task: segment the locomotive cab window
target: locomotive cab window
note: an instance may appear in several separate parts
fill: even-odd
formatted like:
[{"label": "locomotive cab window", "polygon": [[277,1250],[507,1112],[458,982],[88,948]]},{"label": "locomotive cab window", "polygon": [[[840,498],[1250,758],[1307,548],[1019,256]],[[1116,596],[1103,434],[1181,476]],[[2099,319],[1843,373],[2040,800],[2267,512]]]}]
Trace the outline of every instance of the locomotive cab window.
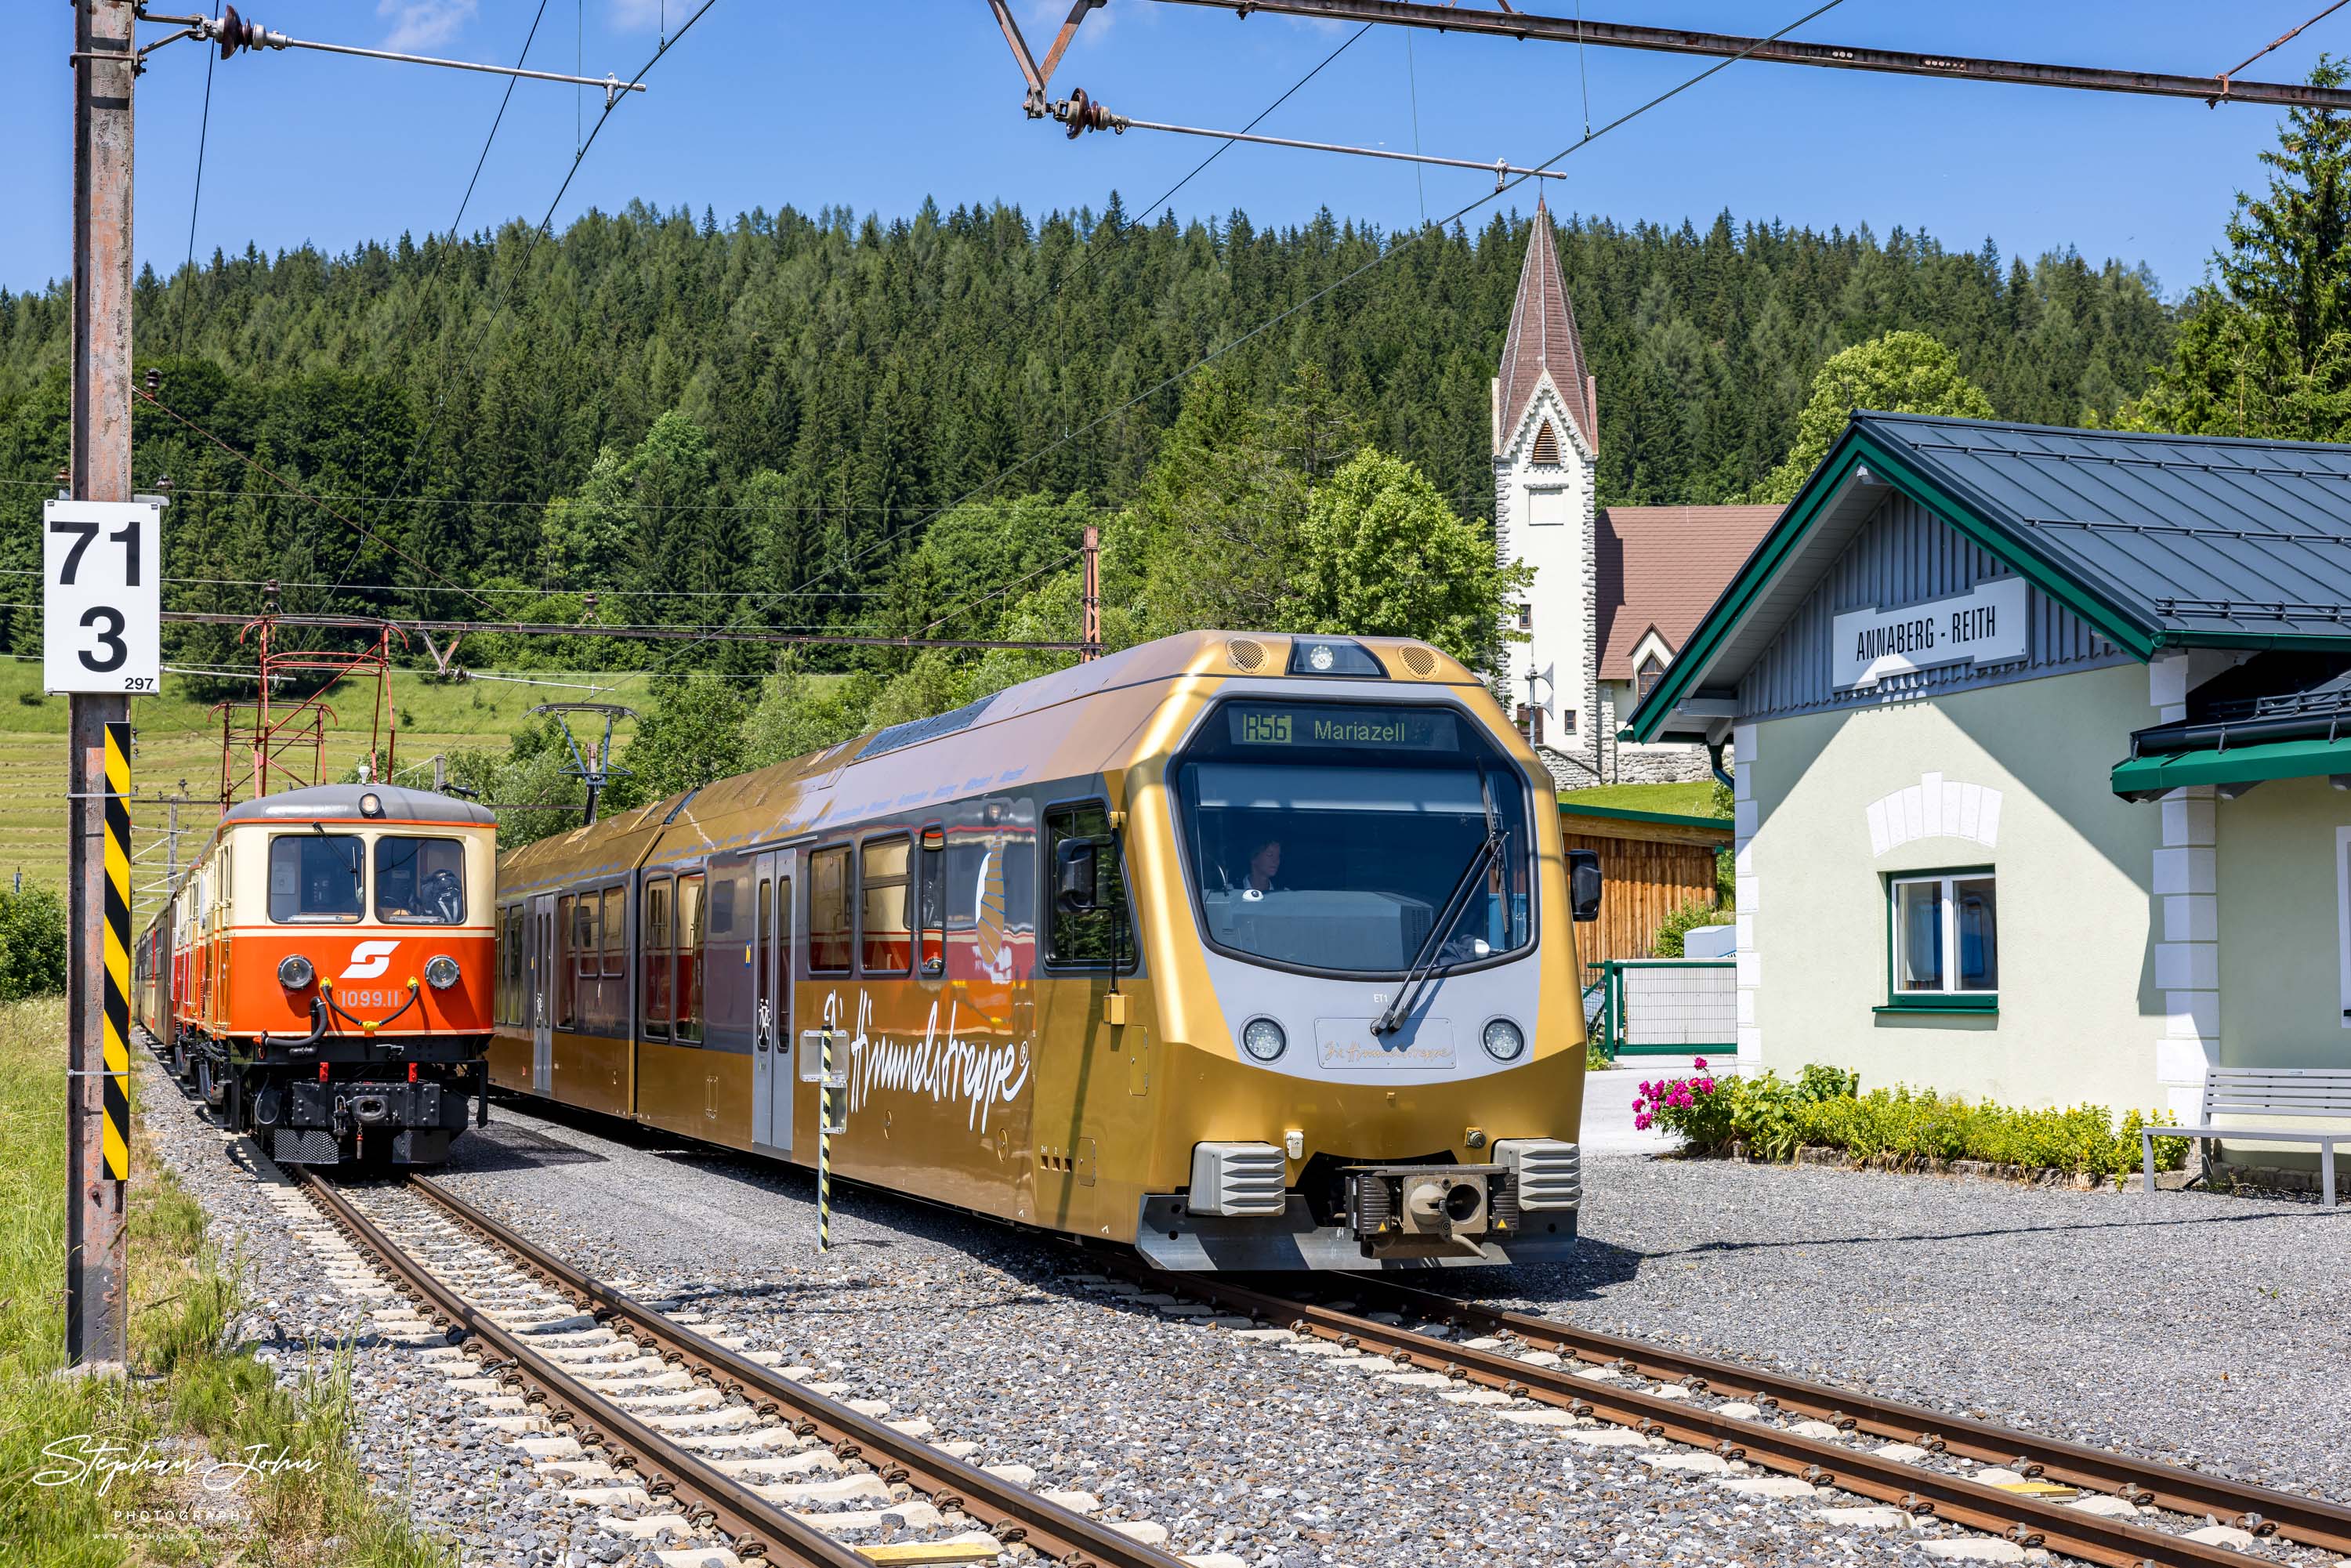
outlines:
[{"label": "locomotive cab window", "polygon": [[945,973],[946,928],[945,841],[943,831],[935,826],[925,830],[918,857],[917,894],[918,915],[917,959],[922,974],[934,977]]},{"label": "locomotive cab window", "polygon": [[842,973],[850,969],[852,942],[848,899],[849,847],[842,845],[814,852],[809,858],[809,961],[811,973]]},{"label": "locomotive cab window", "polygon": [[1322,974],[1395,976],[1426,960],[1442,967],[1487,962],[1528,948],[1533,941],[1527,779],[1466,717],[1444,707],[1240,701],[1212,713],[1175,768],[1183,842],[1203,925],[1210,944],[1237,956]]},{"label": "locomotive cab window", "polygon": [[465,913],[464,844],[456,839],[385,836],[375,844],[375,904],[377,918],[386,923],[454,925],[464,923]]},{"label": "locomotive cab window", "polygon": [[1121,971],[1133,971],[1138,955],[1128,918],[1126,894],[1117,840],[1111,831],[1106,808],[1097,800],[1048,809],[1044,816],[1046,846],[1046,904],[1049,915],[1046,961],[1054,967],[1109,968],[1115,956]]},{"label": "locomotive cab window", "polygon": [[[363,917],[364,843],[355,835],[310,832],[281,834],[272,838],[269,861],[269,915],[277,923],[355,923]],[[213,909],[208,902],[204,910],[209,918]]]},{"label": "locomotive cab window", "polygon": [[910,841],[902,834],[889,838],[866,841],[861,849],[861,968],[868,975],[903,976],[910,972],[913,942],[908,906]]}]

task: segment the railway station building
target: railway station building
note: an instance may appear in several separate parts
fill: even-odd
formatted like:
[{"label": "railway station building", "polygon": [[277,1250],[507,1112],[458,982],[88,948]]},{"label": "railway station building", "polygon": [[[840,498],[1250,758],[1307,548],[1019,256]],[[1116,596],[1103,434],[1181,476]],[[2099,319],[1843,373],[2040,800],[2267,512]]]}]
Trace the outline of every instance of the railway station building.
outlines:
[{"label": "railway station building", "polygon": [[1775,506],[1596,506],[1600,387],[1587,368],[1547,208],[1539,199],[1499,365],[1491,387],[1497,550],[1501,559],[1534,567],[1535,580],[1516,613],[1525,641],[1509,646],[1505,706],[1564,789],[1613,783],[1703,780],[1710,767],[1704,748],[1676,740],[1639,743],[1620,739],[1620,721],[1672,664],[1698,619],[1781,510]]},{"label": "railway station building", "polygon": [[1862,413],[1706,612],[1627,726],[1626,743],[1729,742],[1735,758],[1739,1058],[1747,1071],[1834,1062],[1880,1086],[1905,1083],[2019,1104],[2170,1109],[2193,1121],[2210,1070],[2344,1068],[2351,1058],[2351,447],[2150,435]]}]

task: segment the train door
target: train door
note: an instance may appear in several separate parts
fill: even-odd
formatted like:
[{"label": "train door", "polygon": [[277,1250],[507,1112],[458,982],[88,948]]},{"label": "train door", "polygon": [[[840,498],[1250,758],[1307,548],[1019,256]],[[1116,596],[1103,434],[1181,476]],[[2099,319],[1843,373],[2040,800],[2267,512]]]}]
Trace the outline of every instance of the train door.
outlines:
[{"label": "train door", "polygon": [[788,850],[757,856],[753,881],[756,908],[749,956],[753,979],[754,1077],[753,1092],[753,1145],[763,1152],[789,1155],[792,1141],[792,1063],[793,886],[796,853]]},{"label": "train door", "polygon": [[552,1039],[555,1018],[555,993],[559,979],[556,939],[556,896],[543,894],[531,898],[528,946],[531,1001],[532,1050],[531,1092],[551,1097],[553,1061]]}]

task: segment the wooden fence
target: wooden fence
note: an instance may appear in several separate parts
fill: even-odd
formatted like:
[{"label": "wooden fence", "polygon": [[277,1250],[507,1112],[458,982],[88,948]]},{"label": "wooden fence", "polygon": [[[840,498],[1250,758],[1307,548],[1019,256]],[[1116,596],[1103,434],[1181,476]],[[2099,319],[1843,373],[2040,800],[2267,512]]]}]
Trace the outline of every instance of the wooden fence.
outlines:
[{"label": "wooden fence", "polygon": [[1691,903],[1716,901],[1716,852],[1729,846],[1734,832],[1729,820],[1574,804],[1572,791],[1559,805],[1566,848],[1593,850],[1600,855],[1604,886],[1598,920],[1575,927],[1580,958],[1584,964],[1648,956],[1656,931],[1667,915]]}]

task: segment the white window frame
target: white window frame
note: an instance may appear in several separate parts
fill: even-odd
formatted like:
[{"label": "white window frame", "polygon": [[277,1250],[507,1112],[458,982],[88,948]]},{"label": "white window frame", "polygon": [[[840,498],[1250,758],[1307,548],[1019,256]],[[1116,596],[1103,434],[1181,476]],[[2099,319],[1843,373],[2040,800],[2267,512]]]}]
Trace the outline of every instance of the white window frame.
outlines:
[{"label": "white window frame", "polygon": [[[1565,527],[1571,520],[1569,514],[1572,510],[1570,487],[1563,485],[1529,486],[1527,493],[1528,527],[1532,528]],[[1538,497],[1556,497],[1556,507],[1544,505]],[[1556,510],[1557,516],[1543,515]]]},{"label": "white window frame", "polygon": [[[1998,877],[1994,868],[1983,868],[1891,875],[1886,879],[1889,1003],[1897,1006],[1921,998],[1942,997],[1997,998],[1999,988],[1967,988],[1958,986],[1959,948],[1954,884],[1959,882],[1991,881],[1997,889]],[[1942,958],[1941,986],[1934,989],[1905,988],[1900,983],[1899,968],[1904,952],[1902,887],[1931,883],[1939,887],[1940,951]],[[1993,936],[1993,972],[1998,973],[1997,925]]]}]

